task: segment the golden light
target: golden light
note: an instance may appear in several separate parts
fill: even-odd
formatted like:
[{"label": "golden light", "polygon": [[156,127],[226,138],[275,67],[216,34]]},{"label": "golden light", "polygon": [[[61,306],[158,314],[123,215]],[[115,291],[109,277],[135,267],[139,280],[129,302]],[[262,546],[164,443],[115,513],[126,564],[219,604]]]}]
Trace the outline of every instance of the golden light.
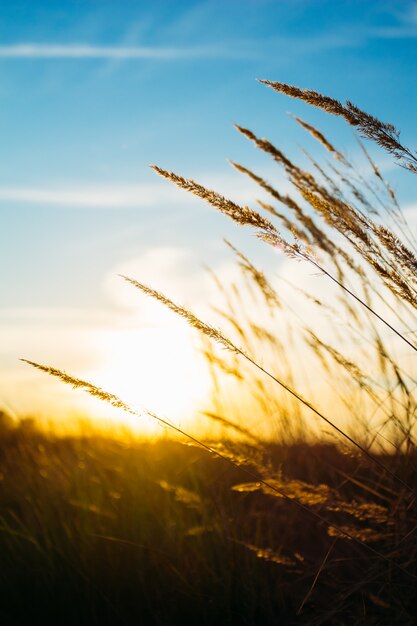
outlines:
[{"label": "golden light", "polygon": [[[101,348],[102,356],[101,364],[93,371],[89,373],[89,379],[107,391],[117,395],[129,404],[138,409],[145,408],[182,426],[191,425],[198,410],[202,408],[210,394],[210,381],[208,371],[203,358],[198,352],[196,338],[192,331],[180,322],[174,325],[110,331],[103,335]],[[158,433],[161,429],[156,421],[146,417],[140,419],[118,412],[113,412],[106,405],[102,405],[101,412],[104,417],[113,419],[115,424],[125,424],[134,430],[145,434]]]}]

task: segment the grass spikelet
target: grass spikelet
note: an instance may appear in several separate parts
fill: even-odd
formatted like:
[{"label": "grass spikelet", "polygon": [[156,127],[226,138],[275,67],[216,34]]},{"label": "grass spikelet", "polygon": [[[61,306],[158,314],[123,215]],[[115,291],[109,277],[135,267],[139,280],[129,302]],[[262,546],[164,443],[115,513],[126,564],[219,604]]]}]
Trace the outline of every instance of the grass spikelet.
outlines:
[{"label": "grass spikelet", "polygon": [[235,125],[236,130],[247,138],[254,143],[259,148],[264,152],[270,155],[277,162],[283,165],[288,171],[292,171],[293,167],[293,163],[284,155],[284,153],[277,148],[270,142],[266,139],[261,139],[256,136],[253,132],[248,129],[238,125]]},{"label": "grass spikelet", "polygon": [[238,171],[244,174],[257,183],[260,187],[266,191],[276,200],[280,202],[285,205],[291,209],[297,209],[298,207],[297,203],[288,195],[283,195],[262,178],[247,168],[237,163],[230,161],[231,165]]},{"label": "grass spikelet", "polygon": [[344,164],[348,163],[345,158],[330,142],[325,136],[324,134],[311,124],[307,123],[299,117],[291,115],[295,121],[320,143],[324,146],[324,148],[332,154],[335,158]]},{"label": "grass spikelet", "polygon": [[270,548],[261,548],[252,544],[246,543],[242,544],[250,551],[255,553],[258,558],[281,565],[288,567],[292,567],[299,564],[298,562],[290,557],[276,552]]},{"label": "grass spikelet", "polygon": [[232,219],[237,223],[241,225],[249,225],[258,228],[274,232],[275,228],[271,222],[252,209],[246,206],[241,206],[217,193],[202,186],[191,179],[187,179],[165,170],[155,165],[150,166],[156,173],[172,182],[181,188],[199,197],[207,202]]},{"label": "grass spikelet", "polygon": [[246,438],[257,443],[259,445],[261,440],[257,437],[246,428],[238,424],[233,422],[229,419],[217,414],[210,411],[204,411],[201,413],[211,420],[218,423],[223,426],[232,430]]},{"label": "grass spikelet", "polygon": [[399,133],[392,124],[382,122],[375,117],[363,111],[348,100],[344,106],[340,101],[313,90],[300,88],[280,82],[265,80],[260,80],[260,82],[285,95],[302,100],[311,105],[322,109],[331,114],[343,117],[348,124],[357,128],[362,135],[374,141],[397,159],[405,168],[417,174],[417,155],[399,142]]},{"label": "grass spikelet", "polygon": [[217,329],[203,322],[199,319],[189,310],[176,304],[164,295],[157,291],[131,278],[124,275],[119,276],[139,290],[157,300],[181,317],[187,321],[189,325],[198,330],[208,337],[214,340],[227,349],[238,354],[242,354],[242,350],[237,347]]},{"label": "grass spikelet", "polygon": [[116,408],[119,408],[132,415],[138,415],[136,411],[135,411],[125,403],[117,396],[106,391],[101,388],[96,386],[89,382],[72,376],[59,369],[44,365],[22,358],[21,361],[26,363],[41,371],[58,378],[63,382],[71,386],[75,389],[82,389],[92,396],[102,400]]},{"label": "grass spikelet", "polygon": [[259,288],[269,306],[275,306],[282,309],[282,305],[275,290],[273,288],[262,271],[255,267],[247,257],[229,242],[225,241],[226,245],[233,251],[239,260],[239,264],[243,271],[249,274],[253,281]]}]

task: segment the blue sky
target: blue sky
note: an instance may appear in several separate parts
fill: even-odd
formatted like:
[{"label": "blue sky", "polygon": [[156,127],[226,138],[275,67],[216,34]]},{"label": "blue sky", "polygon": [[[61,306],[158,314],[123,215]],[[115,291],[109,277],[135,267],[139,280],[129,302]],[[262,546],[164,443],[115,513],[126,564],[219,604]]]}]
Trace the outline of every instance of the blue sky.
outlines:
[{"label": "blue sky", "polygon": [[[0,250],[2,270],[0,277],[0,331],[4,339],[0,362],[3,374],[15,370],[23,335],[30,353],[30,337],[43,332],[45,346],[51,339],[44,326],[58,328],[57,343],[82,315],[93,325],[94,314],[108,316],[122,306],[112,294],[108,276],[127,264],[148,270],[156,279],[171,262],[154,263],[153,251],[188,250],[189,258],[178,271],[199,273],[202,263],[216,266],[228,258],[221,241],[225,235],[253,250],[258,244],[208,208],[172,189],[146,166],[154,162],[243,200],[256,197],[255,191],[229,168],[227,158],[258,166],[267,178],[275,175],[270,163],[258,155],[233,128],[234,121],[270,138],[294,157],[301,142],[316,150],[286,114],[289,110],[327,130],[333,142],[355,156],[357,149],[353,136],[343,123],[272,92],[255,81],[258,76],[311,88],[355,104],[400,128],[406,145],[417,145],[416,99],[417,3],[386,1],[269,0],[151,1],[13,1],[0,5],[0,132],[2,139],[2,166],[0,170]],[[415,204],[416,198],[410,175],[392,166],[385,155],[373,150],[390,177],[404,206]],[[24,393],[25,376],[16,369],[13,391],[1,387],[5,403],[18,405],[17,395]]]}]

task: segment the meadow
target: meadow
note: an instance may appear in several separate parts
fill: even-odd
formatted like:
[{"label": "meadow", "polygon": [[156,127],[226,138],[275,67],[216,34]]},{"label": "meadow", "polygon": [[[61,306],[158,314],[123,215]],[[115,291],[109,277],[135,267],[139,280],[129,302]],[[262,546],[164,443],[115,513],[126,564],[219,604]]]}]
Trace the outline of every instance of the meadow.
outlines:
[{"label": "meadow", "polygon": [[[318,129],[297,116],[294,120],[320,144],[326,158],[320,163],[305,151],[308,170],[294,163],[271,142],[238,125],[237,130],[285,173],[293,192],[284,194],[258,173],[239,163],[231,164],[270,197],[270,202],[260,201],[258,209],[240,205],[194,181],[154,165],[157,174],[198,197],[258,237],[260,245],[311,268],[321,277],[322,293],[291,285],[297,304],[283,300],[276,277],[268,275],[242,251],[227,243],[246,280],[246,289],[223,283],[214,275],[224,299],[224,308],[216,310],[218,324],[209,323],[154,289],[129,276],[120,277],[136,289],[160,302],[201,333],[204,353],[213,375],[214,409],[205,415],[222,433],[216,438],[199,438],[162,416],[146,413],[166,428],[167,435],[154,443],[89,433],[64,437],[44,432],[28,419],[14,425],[3,415],[1,432],[2,552],[0,613],[5,623],[130,624],[200,623],[205,624],[414,624],[417,572],[415,538],[417,497],[415,434],[416,407],[414,358],[417,296],[415,236],[393,190],[360,140],[365,167],[356,165]],[[417,155],[401,143],[397,130],[351,104],[288,85],[263,81],[272,89],[344,119],[361,136],[376,143],[413,177],[417,171]],[[139,418],[145,410],[132,407],[109,391],[50,366],[27,360],[28,364]],[[252,399],[237,416],[228,400],[232,388],[237,396]],[[225,393],[222,380],[232,380]]]},{"label": "meadow", "polygon": [[[245,465],[252,473],[267,465],[277,487],[285,492],[289,500],[251,483],[240,469],[198,448],[167,440],[151,443],[104,438],[94,434],[75,437],[56,437],[38,432],[31,422],[22,422],[18,428],[4,428],[1,437],[2,503],[1,530],[1,615],[3,624],[134,624],[193,623],[197,618],[201,624],[353,624],[413,624],[415,601],[415,542],[412,536],[403,540],[417,522],[411,499],[384,478],[370,484],[369,467],[356,459],[341,453],[332,444],[295,443],[291,445],[271,444],[255,452],[251,446],[228,447],[234,458],[245,455]],[[390,457],[383,460],[413,485],[413,469]],[[361,541],[350,540],[335,528],[346,529]],[[303,509],[290,501],[293,497],[307,508]]]}]

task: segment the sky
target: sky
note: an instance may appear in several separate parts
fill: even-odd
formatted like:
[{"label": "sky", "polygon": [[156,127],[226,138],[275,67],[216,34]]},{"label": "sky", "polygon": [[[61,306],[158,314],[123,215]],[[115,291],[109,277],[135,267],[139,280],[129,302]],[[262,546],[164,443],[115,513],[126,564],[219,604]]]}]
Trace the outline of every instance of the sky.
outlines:
[{"label": "sky", "polygon": [[[332,141],[354,158],[359,151],[351,131],[340,121],[278,94],[255,81],[260,77],[314,89],[343,101],[347,99],[400,129],[405,145],[417,145],[416,97],[417,2],[385,0],[289,0],[131,1],[14,1],[0,4],[0,133],[2,137],[0,179],[0,406],[13,413],[46,414],[76,407],[79,400],[18,361],[23,356],[94,378],[101,366],[102,381],[115,381],[114,368],[123,364],[136,373],[128,379],[130,385],[150,372],[142,390],[153,388],[148,400],[169,411],[169,405],[156,399],[154,376],[162,376],[160,365],[168,339],[152,338],[158,359],[150,366],[149,334],[141,338],[141,328],[166,328],[167,317],[128,289],[116,275],[127,272],[195,308],[216,298],[202,266],[233,275],[231,256],[222,242],[225,236],[249,252],[258,251],[258,242],[198,200],[193,199],[156,176],[148,166],[154,163],[205,184],[240,202],[250,204],[258,195],[255,188],[230,168],[227,158],[260,168],[265,177],[285,185],[279,172],[234,130],[234,122],[250,128],[259,135],[265,135],[291,156],[299,156],[299,145],[305,141],[312,153],[317,149],[286,114],[290,111],[325,129]],[[406,211],[417,203],[411,176],[394,165],[386,155],[369,147],[396,189]],[[196,367],[183,357],[176,381],[184,393]],[[192,340],[171,318],[179,338],[186,354]],[[277,265],[279,261],[260,251],[261,262]],[[165,381],[176,366],[165,357]],[[197,396],[204,386],[200,378],[194,384]],[[184,409],[179,397],[176,412]]]}]

